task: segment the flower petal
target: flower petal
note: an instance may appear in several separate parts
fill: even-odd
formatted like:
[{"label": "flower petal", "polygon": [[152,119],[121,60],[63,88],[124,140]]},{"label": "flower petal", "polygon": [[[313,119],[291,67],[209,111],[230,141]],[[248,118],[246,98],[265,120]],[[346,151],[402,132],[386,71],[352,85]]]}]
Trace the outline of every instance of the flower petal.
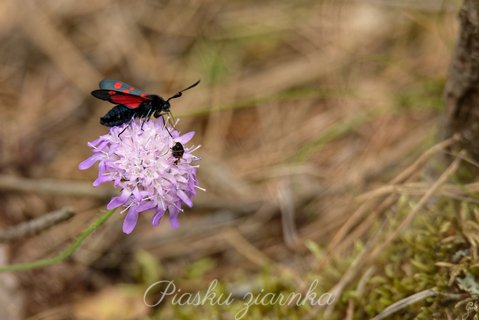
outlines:
[{"label": "flower petal", "polygon": [[178,190],[177,193],[178,197],[189,207],[191,208],[193,204],[191,199],[181,190]]},{"label": "flower petal", "polygon": [[100,184],[111,181],[111,178],[109,176],[101,175],[93,182],[92,186],[93,185],[94,187],[98,187]]},{"label": "flower petal", "polygon": [[137,201],[141,201],[142,199],[142,195],[138,188],[136,187],[135,187],[132,193],[135,198]]},{"label": "flower petal", "polygon": [[110,210],[114,209],[126,203],[127,201],[130,197],[131,193],[124,189],[120,195],[111,199],[107,206],[107,209]]},{"label": "flower petal", "polygon": [[105,140],[104,136],[100,136],[100,137],[88,143],[88,146],[92,147],[96,147],[100,142],[105,141]]},{"label": "flower petal", "polygon": [[163,216],[165,212],[165,210],[161,209],[157,209],[157,210],[153,217],[152,218],[152,225],[155,227],[159,225],[160,221]]},{"label": "flower petal", "polygon": [[140,213],[146,211],[147,211],[155,207],[157,205],[152,201],[143,201],[140,205],[136,206],[136,211]]},{"label": "flower petal", "polygon": [[188,142],[194,137],[195,133],[195,131],[191,131],[183,135],[178,138],[174,139],[177,141],[183,144],[187,143]]},{"label": "flower petal", "polygon": [[109,145],[109,141],[108,140],[104,140],[103,137],[100,137],[100,138],[92,142],[88,143],[88,146],[92,148],[94,152],[99,152],[107,146]]},{"label": "flower petal", "polygon": [[129,234],[132,232],[136,225],[138,218],[138,213],[134,207],[131,207],[129,210],[127,215],[124,220],[123,227],[123,232],[127,234]]},{"label": "flower petal", "polygon": [[168,208],[169,214],[169,218],[170,224],[172,228],[178,228],[180,225],[178,218],[178,216],[179,210],[174,206],[169,206]]},{"label": "flower petal", "polygon": [[79,169],[81,170],[85,170],[91,167],[92,166],[100,159],[102,155],[98,153],[96,153],[94,154],[79,164]]}]

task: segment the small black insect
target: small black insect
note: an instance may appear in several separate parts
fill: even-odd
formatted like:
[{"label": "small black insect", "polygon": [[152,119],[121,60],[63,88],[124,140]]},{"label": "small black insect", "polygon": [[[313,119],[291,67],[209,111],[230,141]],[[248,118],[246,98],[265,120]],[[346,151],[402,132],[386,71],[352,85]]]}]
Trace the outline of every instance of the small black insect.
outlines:
[{"label": "small black insect", "polygon": [[131,120],[134,117],[149,119],[153,115],[156,119],[166,113],[170,113],[170,100],[181,97],[183,92],[194,87],[199,84],[199,80],[193,84],[177,93],[165,101],[161,96],[153,94],[147,94],[140,90],[120,81],[114,80],[102,80],[99,84],[100,89],[90,92],[94,97],[117,104],[100,119],[100,124],[110,127],[118,126]]},{"label": "small black insect", "polygon": [[185,151],[183,146],[180,142],[176,142],[174,146],[171,148],[173,157],[176,158],[175,162],[173,162],[177,165],[179,162],[179,161],[183,156]]}]

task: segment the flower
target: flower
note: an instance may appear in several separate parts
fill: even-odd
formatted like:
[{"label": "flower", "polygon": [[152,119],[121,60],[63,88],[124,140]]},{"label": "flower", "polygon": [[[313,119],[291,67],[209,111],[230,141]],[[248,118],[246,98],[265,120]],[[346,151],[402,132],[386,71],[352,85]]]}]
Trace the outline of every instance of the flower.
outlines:
[{"label": "flower", "polygon": [[192,208],[192,197],[196,192],[196,188],[204,190],[198,186],[196,175],[197,165],[191,164],[200,159],[192,154],[198,147],[190,149],[184,146],[184,155],[179,159],[174,157],[171,148],[178,142],[184,144],[191,140],[195,133],[189,132],[183,135],[169,126],[165,126],[162,118],[156,121],[136,119],[120,126],[111,127],[110,132],[87,144],[92,148],[93,155],[79,164],[79,169],[84,170],[89,168],[98,162],[98,177],[93,183],[94,188],[105,182],[113,181],[115,187],[121,188],[120,195],[111,199],[107,206],[108,210],[123,206],[122,213],[127,212],[123,225],[123,232],[130,234],[135,227],[140,213],[153,210],[152,225],[157,226],[163,216],[167,211],[171,226],[175,228],[179,226],[178,218],[183,203]]}]

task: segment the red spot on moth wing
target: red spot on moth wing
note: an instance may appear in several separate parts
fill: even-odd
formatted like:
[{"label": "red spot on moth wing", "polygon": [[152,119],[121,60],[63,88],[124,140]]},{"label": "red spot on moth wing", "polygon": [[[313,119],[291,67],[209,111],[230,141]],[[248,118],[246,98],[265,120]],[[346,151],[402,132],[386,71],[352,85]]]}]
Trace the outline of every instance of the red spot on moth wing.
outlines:
[{"label": "red spot on moth wing", "polygon": [[113,87],[118,89],[122,87],[122,83],[121,82],[117,82],[113,85],[115,86]]},{"label": "red spot on moth wing", "polygon": [[107,94],[111,95],[115,95],[117,93],[115,91],[111,90],[107,92],[109,93]]},{"label": "red spot on moth wing", "polygon": [[129,90],[132,91],[136,89],[134,87],[130,87]]},{"label": "red spot on moth wing", "polygon": [[123,90],[124,93],[129,93],[131,92],[127,89]]},{"label": "red spot on moth wing", "polygon": [[115,103],[122,104],[126,106],[131,109],[133,109],[139,107],[142,102],[146,100],[138,96],[128,95],[119,94],[111,97],[111,101]]},{"label": "red spot on moth wing", "polygon": [[146,94],[144,93],[142,93],[141,92],[140,97],[144,97],[142,98],[146,97]]}]

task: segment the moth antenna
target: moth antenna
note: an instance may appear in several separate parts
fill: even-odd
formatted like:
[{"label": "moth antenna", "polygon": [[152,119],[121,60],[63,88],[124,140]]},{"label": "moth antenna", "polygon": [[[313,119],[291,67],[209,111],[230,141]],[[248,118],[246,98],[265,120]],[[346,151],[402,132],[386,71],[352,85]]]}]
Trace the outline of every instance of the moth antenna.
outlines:
[{"label": "moth antenna", "polygon": [[181,97],[183,92],[192,88],[196,86],[200,83],[200,80],[198,80],[198,81],[191,85],[186,88],[185,88],[178,92],[174,95],[166,100],[166,102],[171,101],[169,100],[174,99],[180,97]]}]

